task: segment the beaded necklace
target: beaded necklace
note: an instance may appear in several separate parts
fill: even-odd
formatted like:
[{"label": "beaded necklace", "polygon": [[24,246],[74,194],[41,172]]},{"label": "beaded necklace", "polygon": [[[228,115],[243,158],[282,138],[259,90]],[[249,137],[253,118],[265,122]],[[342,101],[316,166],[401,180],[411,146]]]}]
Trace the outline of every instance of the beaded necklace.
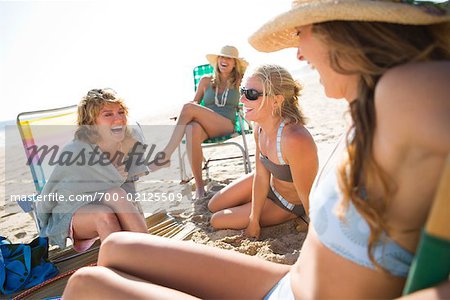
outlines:
[{"label": "beaded necklace", "polygon": [[226,104],[229,90],[228,86],[222,94],[221,99],[221,101],[219,101],[218,96],[218,86],[216,86],[215,91],[215,104],[219,107],[224,107]]}]

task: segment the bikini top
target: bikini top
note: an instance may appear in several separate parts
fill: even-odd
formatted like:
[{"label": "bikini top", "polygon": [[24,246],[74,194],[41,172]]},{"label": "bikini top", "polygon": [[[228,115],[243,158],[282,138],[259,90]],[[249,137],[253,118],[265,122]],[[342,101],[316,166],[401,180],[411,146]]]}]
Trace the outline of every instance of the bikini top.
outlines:
[{"label": "bikini top", "polygon": [[[276,178],[283,181],[289,182],[293,182],[292,173],[291,175],[290,165],[286,164],[282,157],[281,150],[281,137],[282,133],[285,123],[281,122],[278,129],[276,143],[277,151],[277,155],[278,159],[281,164],[279,165],[271,161],[268,157],[264,155],[260,152],[260,159],[262,163],[269,172]],[[261,131],[261,126],[258,132],[258,136]]]},{"label": "bikini top", "polygon": [[[358,212],[351,202],[343,220],[336,215],[335,210],[341,199],[341,193],[338,186],[337,170],[338,162],[336,158],[336,147],[317,179],[311,192],[310,203],[310,219],[321,243],[337,254],[351,261],[368,268],[375,269],[374,265],[371,261],[368,255],[368,241],[370,233],[370,229],[366,221]],[[382,233],[378,242],[373,247],[373,254],[376,261],[385,269],[394,276],[406,277],[408,273],[413,258],[413,254],[388,237],[386,233]],[[345,143],[341,142],[339,148],[345,152]],[[333,162],[330,167],[331,160]]]}]

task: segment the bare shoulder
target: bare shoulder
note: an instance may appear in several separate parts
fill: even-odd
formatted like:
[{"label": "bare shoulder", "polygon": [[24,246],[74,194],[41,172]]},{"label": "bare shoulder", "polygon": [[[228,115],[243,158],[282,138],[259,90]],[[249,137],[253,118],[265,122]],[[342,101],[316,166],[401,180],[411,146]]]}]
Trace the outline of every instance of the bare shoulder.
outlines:
[{"label": "bare shoulder", "polygon": [[199,88],[201,86],[207,86],[211,81],[212,80],[212,76],[209,75],[205,75],[207,76],[203,76],[200,80],[199,84]]},{"label": "bare shoulder", "polygon": [[402,105],[413,104],[424,104],[423,101],[427,101],[437,102],[445,100],[447,102],[450,91],[450,86],[447,79],[450,78],[450,61],[435,61],[402,65],[391,69],[384,74],[380,79],[375,90],[375,97],[376,103],[383,107],[384,104],[388,104],[392,108],[402,107]]},{"label": "bare shoulder", "polygon": [[298,124],[288,124],[285,128],[283,133],[282,143],[282,147],[288,155],[298,152],[305,154],[305,152],[309,152],[313,153],[317,152],[317,148],[313,138],[309,131],[303,126]]},{"label": "bare shoulder", "polygon": [[210,84],[212,77],[210,76],[203,76],[200,80],[197,88],[196,93],[194,97],[194,102],[200,103],[209,84]]},{"label": "bare shoulder", "polygon": [[450,103],[449,99],[450,91],[450,85],[447,80],[450,76],[450,61],[437,61],[408,64],[391,69],[382,76],[375,89],[375,104],[377,123],[377,128],[389,130],[389,134],[396,138],[400,138],[404,144],[428,145],[434,148],[437,147],[444,151],[450,149],[450,138],[448,134],[450,130]]}]

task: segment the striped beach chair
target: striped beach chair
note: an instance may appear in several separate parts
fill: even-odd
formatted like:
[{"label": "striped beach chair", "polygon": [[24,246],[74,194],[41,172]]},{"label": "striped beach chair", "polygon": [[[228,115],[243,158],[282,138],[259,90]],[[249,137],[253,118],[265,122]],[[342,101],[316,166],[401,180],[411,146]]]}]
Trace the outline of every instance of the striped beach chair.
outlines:
[{"label": "striped beach chair", "polygon": [[[38,285],[21,292],[11,295],[15,300],[24,299],[60,299],[67,282],[73,273],[83,267],[90,266],[95,266],[98,258],[100,242],[98,241],[88,251],[81,253],[75,252],[72,248],[60,249],[54,249],[49,252],[49,258],[57,267],[60,273],[56,276]],[[177,240],[189,240],[194,232],[198,229],[192,224],[183,224],[182,219],[174,217],[168,213],[164,212],[158,212],[146,218],[148,233],[154,235]]]},{"label": "striped beach chair", "polygon": [[76,127],[76,115],[77,105],[68,106],[53,109],[25,112],[21,113],[17,116],[16,123],[20,133],[28,165],[30,169],[35,188],[36,194],[21,199],[18,203],[22,210],[30,214],[35,221],[38,232],[40,230],[34,210],[34,204],[36,197],[42,190],[53,169],[53,167],[48,163],[49,155],[41,156],[42,152],[37,152],[37,149],[43,149],[42,147],[62,146],[73,138]]},{"label": "striped beach chair", "polygon": [[[18,202],[23,211],[29,213],[35,221],[38,232],[40,231],[34,208],[35,199],[42,190],[53,169],[48,163],[48,158],[36,153],[33,149],[43,146],[50,146],[54,145],[63,146],[73,138],[76,129],[77,105],[65,107],[20,113],[17,117],[17,124],[20,134],[35,188],[36,194],[30,195]],[[49,260],[56,265],[61,274],[27,290],[11,295],[16,299],[59,299],[70,276],[77,270],[82,267],[96,264],[100,244],[99,239],[90,249],[82,253],[77,252],[71,247],[63,249],[56,248],[51,250],[49,254]],[[174,217],[165,211],[159,211],[145,217],[149,234],[179,240],[189,240],[193,233],[198,230],[194,224],[184,224],[181,218]]]}]

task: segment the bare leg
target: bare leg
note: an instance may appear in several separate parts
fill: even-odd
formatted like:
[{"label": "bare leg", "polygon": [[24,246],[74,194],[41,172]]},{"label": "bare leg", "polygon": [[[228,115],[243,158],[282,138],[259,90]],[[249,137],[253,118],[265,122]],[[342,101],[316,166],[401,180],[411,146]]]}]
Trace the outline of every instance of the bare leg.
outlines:
[{"label": "bare leg", "polygon": [[[248,174],[223,189],[216,194],[213,197],[208,204],[208,207],[213,214],[210,221],[212,227],[219,229],[243,229],[247,227],[251,210],[252,190],[253,174]],[[290,213],[274,204],[270,199],[267,199],[263,208],[260,221],[262,226],[268,226],[282,223],[288,220],[296,218],[294,214]]]},{"label": "bare leg", "polygon": [[[78,209],[73,216],[72,223],[75,240],[91,239],[99,236],[102,242],[109,234],[123,230],[130,231],[147,233],[147,228],[144,218],[132,204],[126,200],[126,192],[120,188],[114,188],[105,193],[104,199],[109,199],[110,201],[103,200],[101,204],[92,204],[86,205]],[[112,199],[119,199],[113,202]]]},{"label": "bare leg", "polygon": [[121,230],[120,222],[112,209],[103,205],[89,204],[78,209],[74,214],[72,220],[73,232],[75,240],[85,240],[100,237],[101,242],[102,241],[113,232],[117,232]]},{"label": "bare leg", "polygon": [[[211,225],[212,226],[217,229],[245,229],[248,225],[251,208],[251,202],[248,203],[219,211],[213,214],[210,221]],[[281,208],[275,204],[269,199],[267,199],[262,210],[260,222],[261,226],[270,226],[280,224],[295,218],[297,216]]]},{"label": "bare leg", "polygon": [[[133,204],[127,200],[127,196],[126,191],[121,188],[113,188],[106,193],[103,199],[106,200],[111,200],[109,201],[102,201],[102,204],[112,209],[116,215],[119,221],[122,230],[137,232],[147,233],[147,228],[145,220]],[[117,201],[113,201],[113,199],[117,199]]]},{"label": "bare leg", "polygon": [[252,196],[252,186],[254,174],[252,173],[240,178],[234,181],[230,184],[215,194],[208,203],[208,207],[210,211],[214,213],[224,209],[233,207],[241,205],[246,203],[251,202]]},{"label": "bare leg", "polygon": [[137,277],[133,276],[111,269],[103,267],[86,267],[77,271],[69,280],[63,294],[63,299],[153,299],[194,299],[194,297],[175,290],[160,286],[144,281]]},{"label": "bare leg", "polygon": [[203,180],[202,175],[203,152],[202,150],[201,143],[209,137],[206,132],[200,124],[194,121],[189,123],[188,131],[186,135],[186,141],[187,151],[190,163],[196,186],[196,199],[203,197],[205,193]]},{"label": "bare leg", "polygon": [[[195,121],[203,127],[209,137],[219,136],[231,133],[233,131],[234,127],[230,120],[216,113],[212,110],[194,103],[188,103],[184,105],[179,117],[178,116],[176,127],[168,143],[163,151],[169,160],[172,154],[179,145],[186,131],[186,125],[193,121]],[[152,170],[154,169],[150,166]]]},{"label": "bare leg", "polygon": [[[230,251],[210,247],[189,242],[175,241],[169,239],[135,233],[119,233],[113,234],[102,244],[99,256],[98,265],[110,268],[158,285],[168,287],[202,298],[217,298],[260,299],[290,270],[290,266],[269,262],[262,259]],[[129,259],[131,254],[134,259]]]}]

